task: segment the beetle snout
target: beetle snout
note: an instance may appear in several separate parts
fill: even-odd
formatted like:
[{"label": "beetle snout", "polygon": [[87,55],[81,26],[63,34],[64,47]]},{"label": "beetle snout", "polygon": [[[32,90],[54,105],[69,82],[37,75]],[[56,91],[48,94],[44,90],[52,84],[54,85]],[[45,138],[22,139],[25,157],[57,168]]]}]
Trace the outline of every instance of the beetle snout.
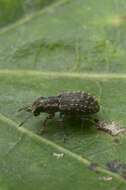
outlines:
[{"label": "beetle snout", "polygon": [[36,116],[40,115],[40,112],[39,112],[35,110],[33,113],[35,117]]},{"label": "beetle snout", "polygon": [[41,107],[36,107],[32,109],[32,112],[34,116],[36,116],[40,115],[41,109]]}]

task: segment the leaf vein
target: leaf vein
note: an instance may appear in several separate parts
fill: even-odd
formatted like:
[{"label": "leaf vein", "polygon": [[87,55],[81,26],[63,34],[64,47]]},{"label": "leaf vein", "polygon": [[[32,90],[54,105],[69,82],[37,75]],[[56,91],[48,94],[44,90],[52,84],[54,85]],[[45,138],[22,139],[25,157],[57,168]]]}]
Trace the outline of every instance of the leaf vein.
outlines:
[{"label": "leaf vein", "polygon": [[[30,138],[31,138],[36,141],[40,143],[40,142],[48,145],[58,150],[59,151],[60,151],[76,160],[81,163],[87,166],[88,168],[91,164],[91,161],[90,161],[87,159],[81,156],[76,154],[77,153],[74,153],[69,150],[58,145],[51,141],[37,135],[33,133],[33,132],[26,129],[22,127],[18,127],[18,124],[5,116],[1,114],[0,115],[0,120],[16,128],[16,130],[20,131],[21,133],[26,135]],[[126,181],[119,175],[110,171],[99,165],[100,166],[96,166],[95,171],[98,172],[108,175],[112,176],[121,181],[126,183]]]},{"label": "leaf vein", "polygon": [[15,70],[1,69],[0,72],[1,75],[8,75],[25,76],[42,76],[44,78],[48,77],[53,78],[64,78],[62,77],[72,78],[89,79],[101,79],[99,80],[104,79],[102,80],[111,79],[126,79],[126,74],[124,73],[117,73],[119,74],[113,73],[85,73],[69,72],[53,72],[49,71],[45,72],[40,71],[26,70]]},{"label": "leaf vein", "polygon": [[5,27],[0,30],[0,35],[4,34],[5,33],[10,31],[11,30],[15,29],[16,27],[20,27],[19,26],[24,24],[37,17],[45,13],[46,12],[51,10],[67,2],[69,0],[63,0],[59,1],[55,3],[54,3],[50,6],[46,7],[46,8],[39,11],[36,12],[38,13],[35,13],[28,15],[14,23],[15,24],[11,24],[10,26]]}]

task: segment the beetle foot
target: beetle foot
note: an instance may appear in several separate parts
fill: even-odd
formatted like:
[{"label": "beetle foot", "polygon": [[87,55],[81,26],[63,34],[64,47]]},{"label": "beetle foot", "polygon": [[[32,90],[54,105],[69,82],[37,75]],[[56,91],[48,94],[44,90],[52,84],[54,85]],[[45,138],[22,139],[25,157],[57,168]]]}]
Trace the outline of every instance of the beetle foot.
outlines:
[{"label": "beetle foot", "polygon": [[46,132],[47,124],[48,120],[52,119],[54,116],[54,114],[49,114],[45,119],[43,123],[43,127],[40,131],[41,136],[42,135]]}]

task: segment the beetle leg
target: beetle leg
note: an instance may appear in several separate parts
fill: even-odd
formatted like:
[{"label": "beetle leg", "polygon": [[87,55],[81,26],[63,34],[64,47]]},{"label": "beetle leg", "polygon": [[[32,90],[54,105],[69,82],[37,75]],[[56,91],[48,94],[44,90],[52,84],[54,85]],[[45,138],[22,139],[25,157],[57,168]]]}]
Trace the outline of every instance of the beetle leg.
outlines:
[{"label": "beetle leg", "polygon": [[97,124],[99,120],[97,118],[87,117],[82,117],[81,120],[81,122],[88,121],[95,125],[97,125]]},{"label": "beetle leg", "polygon": [[47,126],[48,119],[49,120],[53,118],[55,114],[53,113],[52,113],[48,115],[45,119],[43,123],[43,127],[40,132],[40,134],[43,134],[44,133]]},{"label": "beetle leg", "polygon": [[63,127],[63,121],[64,113],[60,112],[59,117],[59,118],[58,122],[60,127]]},{"label": "beetle leg", "polygon": [[60,119],[63,119],[64,115],[63,111],[62,113],[61,111],[59,115]]}]

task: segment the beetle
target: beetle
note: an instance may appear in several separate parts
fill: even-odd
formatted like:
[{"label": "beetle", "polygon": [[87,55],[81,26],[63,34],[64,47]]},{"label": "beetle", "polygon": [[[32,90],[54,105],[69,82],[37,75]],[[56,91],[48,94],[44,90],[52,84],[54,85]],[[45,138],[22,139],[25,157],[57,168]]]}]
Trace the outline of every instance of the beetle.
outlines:
[{"label": "beetle", "polygon": [[[43,96],[36,99],[31,106],[28,106],[20,109],[19,111],[24,110],[28,112],[31,112],[34,116],[38,116],[42,112],[48,113],[48,115],[45,119],[43,123],[43,132],[45,128],[48,120],[53,118],[54,117],[56,112],[58,112],[60,113],[60,117],[64,116],[83,117],[81,116],[88,118],[94,114],[98,112],[99,112],[100,108],[99,102],[96,100],[95,96],[93,96],[86,92],[82,91],[69,91],[71,92],[66,91],[61,93],[56,96],[43,97]],[[20,125],[20,126],[24,124],[24,122],[23,121]]]}]

